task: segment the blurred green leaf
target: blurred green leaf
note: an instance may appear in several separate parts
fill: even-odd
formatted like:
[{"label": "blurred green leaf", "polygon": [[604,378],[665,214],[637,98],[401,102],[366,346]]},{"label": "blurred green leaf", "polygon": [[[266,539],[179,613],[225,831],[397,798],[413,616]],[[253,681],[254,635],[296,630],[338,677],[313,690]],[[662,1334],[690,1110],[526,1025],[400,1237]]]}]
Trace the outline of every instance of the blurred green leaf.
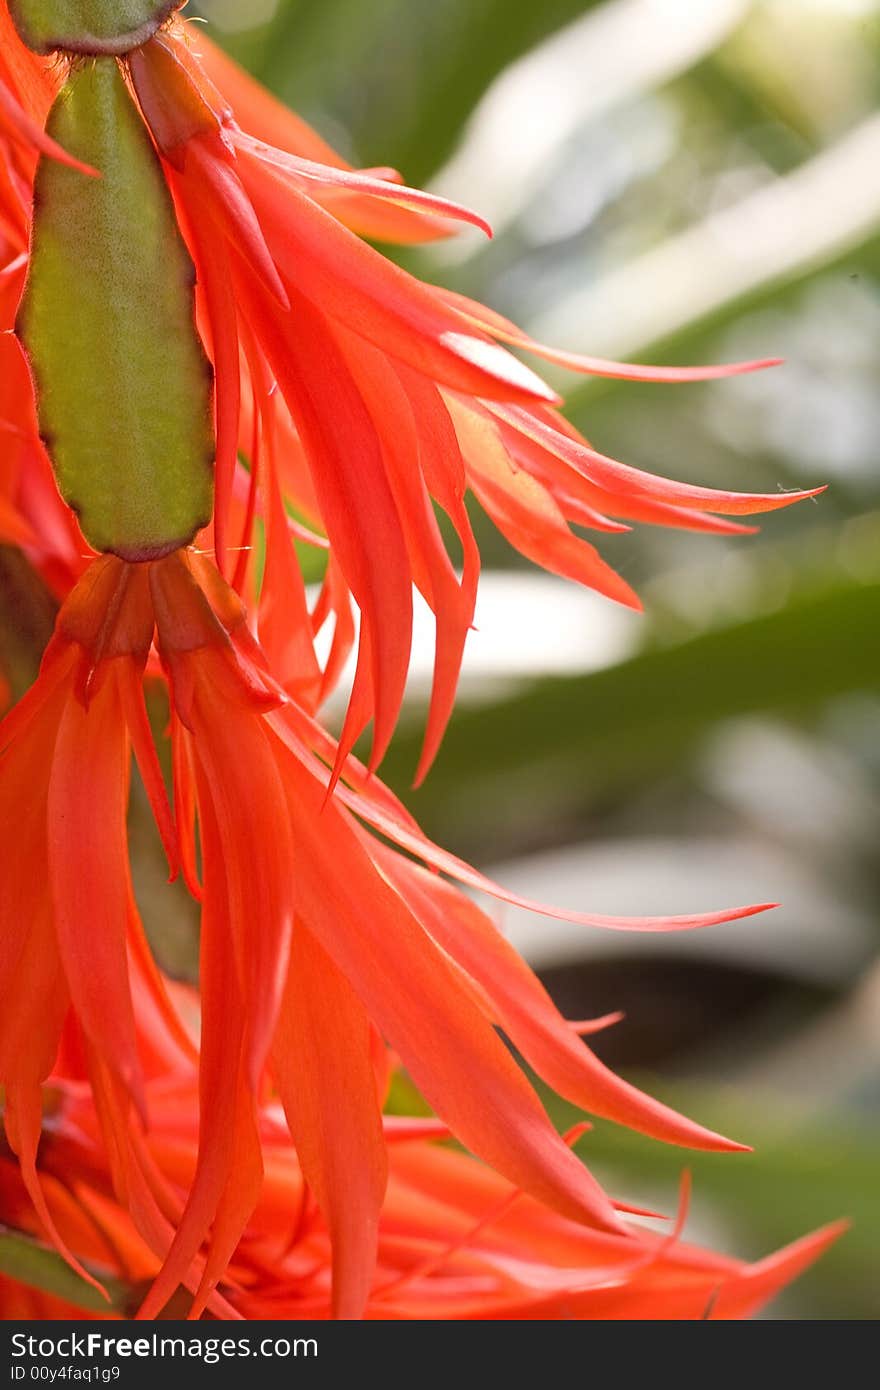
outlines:
[{"label": "blurred green leaf", "polygon": [[[701,633],[664,648],[646,651],[612,668],[581,676],[544,679],[503,702],[461,710],[449,730],[435,767],[423,788],[407,795],[407,801],[429,834],[478,858],[498,839],[515,841],[553,815],[587,809],[609,794],[621,795],[676,767],[724,719],[760,711],[807,716],[836,695],[859,689],[880,689],[877,643],[880,583],[850,584],[798,600],[780,611]],[[382,766],[385,779],[402,792],[416,763],[422,728],[401,732]]]},{"label": "blurred green leaf", "polygon": [[108,1293],[108,1299],[78,1275],[56,1251],[29,1237],[0,1227],[0,1272],[26,1285],[69,1302],[87,1312],[125,1311],[130,1305],[130,1291],[123,1283],[98,1271],[93,1271]]}]

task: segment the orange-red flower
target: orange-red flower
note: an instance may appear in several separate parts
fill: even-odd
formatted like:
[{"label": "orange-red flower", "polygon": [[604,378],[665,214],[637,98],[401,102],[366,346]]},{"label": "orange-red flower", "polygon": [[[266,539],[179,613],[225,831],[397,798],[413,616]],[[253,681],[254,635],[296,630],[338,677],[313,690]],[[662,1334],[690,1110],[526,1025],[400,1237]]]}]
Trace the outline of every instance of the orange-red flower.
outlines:
[{"label": "orange-red flower", "polygon": [[[420,868],[386,839],[466,884],[504,892],[429,842],[381,784],[349,758],[334,796],[328,792],[337,749],[274,679],[248,628],[241,603],[208,559],[180,551],[158,562],[131,565],[109,555],[93,562],[64,606],[38,682],[0,728],[4,768],[0,805],[4,842],[18,844],[25,872],[3,883],[0,985],[11,1004],[0,1024],[0,1081],[7,1086],[7,1131],[37,1202],[34,1166],[40,1083],[52,1066],[68,1008],[82,1034],[108,1143],[123,1155],[129,1201],[146,1202],[138,1152],[138,1121],[147,1117],[128,977],[133,968],[146,974],[170,1030],[174,1019],[143,942],[131,891],[125,837],[129,750],[133,745],[174,869],[179,859],[191,888],[202,897],[199,1157],[193,1185],[146,1310],[155,1313],[179,1282],[187,1282],[207,1240],[195,1306],[203,1307],[231,1257],[260,1191],[261,1157],[257,1105],[267,1075],[278,1089],[302,1165],[334,1240],[335,1306],[347,1317],[360,1312],[372,1275],[386,1167],[373,1062],[375,1032],[388,1039],[433,1107],[459,1140],[517,1186],[571,1218],[621,1235],[620,1218],[599,1186],[558,1138],[534,1092],[495,1029],[500,1026],[539,1073],[571,1101],[659,1138],[705,1148],[737,1148],[614,1077],[577,1036],[491,922],[451,883]],[[155,640],[171,689],[175,816],[173,824],[144,709],[141,678],[155,630]],[[575,920],[626,930],[695,928],[760,910],[752,907],[698,917],[620,920],[585,914]]]},{"label": "orange-red flower", "polygon": [[[357,172],[277,147],[298,137],[279,116],[275,145],[246,133],[201,66],[183,31],[171,27],[129,57],[134,90],[163,159],[203,287],[202,324],[217,376],[217,498],[214,531],[219,566],[226,571],[230,544],[250,541],[261,439],[276,439],[264,454],[273,474],[265,485],[270,550],[291,543],[276,496],[280,481],[289,500],[329,537],[334,564],[319,614],[340,613],[351,592],[361,614],[358,665],[339,757],[373,719],[373,766],[386,748],[400,708],[410,653],[413,583],[431,606],[437,621],[435,679],[420,776],[433,758],[451,708],[465,639],[472,620],[479,559],[463,501],[469,487],[513,545],[537,563],[636,607],[633,591],[568,523],[615,532],[633,520],[716,531],[741,530],[728,516],[775,509],[807,494],[737,495],[671,482],[615,462],[590,447],[555,409],[556,395],[501,344],[530,349],[576,370],[655,380],[704,379],[769,364],[753,363],[697,370],[632,367],[547,350],[483,307],[423,284],[381,256],[350,229],[393,211],[481,223],[475,215],[371,171]],[[240,444],[252,454],[251,493],[241,535],[229,535]],[[274,129],[276,113],[233,78],[245,115],[254,112],[264,138]],[[458,577],[442,539],[432,502],[448,515],[461,545],[464,572]],[[208,63],[223,86],[233,69],[211,57]]]},{"label": "orange-red flower", "polygon": [[[478,1162],[441,1144],[445,1130],[432,1119],[383,1118],[390,1174],[378,1221],[377,1258],[365,1294],[364,1317],[383,1320],[606,1320],[731,1319],[751,1316],[814,1261],[843,1230],[832,1225],[753,1265],[681,1242],[685,1205],[672,1232],[631,1225],[619,1234],[595,1232],[540,1205]],[[326,1319],[333,1315],[333,1239],[275,1105],[260,1105],[257,1116],[265,1170],[253,1210],[212,1302],[212,1315],[224,1318]],[[74,1079],[56,1075],[47,1093],[39,1171],[47,1206],[60,1238],[92,1278],[112,1288],[114,1300],[102,1317],[131,1316],[160,1266],[160,1254],[118,1197],[90,1094]],[[182,1201],[199,1164],[193,1119],[197,1074],[182,1052],[165,1048],[148,1081],[148,1103],[156,1118],[144,1147],[150,1166],[171,1201]],[[83,1317],[83,1309],[9,1279],[0,1279],[0,1317]],[[16,1169],[0,1152],[0,1223],[39,1239],[42,1234]]]},{"label": "orange-red flower", "polygon": [[[719,531],[742,529],[727,516],[777,508],[805,494],[754,496],[680,485],[620,464],[593,450],[553,407],[554,393],[500,344],[528,349],[576,370],[652,380],[694,380],[767,365],[763,362],[692,370],[635,367],[552,351],[480,305],[414,280],[360,240],[356,232],[405,241],[447,234],[457,221],[482,222],[469,211],[400,184],[394,170],[353,171],[300,120],[282,108],[200,36],[198,61],[187,32],[175,23],[130,56],[130,75],[161,154],[199,272],[200,324],[216,370],[217,496],[212,538],[219,563],[242,588],[256,513],[262,512],[269,550],[260,595],[259,631],[279,675],[312,709],[329,693],[355,635],[350,598],[360,609],[359,660],[338,764],[372,718],[374,766],[388,743],[400,706],[410,655],[413,582],[429,602],[437,621],[435,681],[419,778],[435,754],[453,702],[463,647],[473,617],[479,559],[463,497],[469,488],[515,547],[543,566],[637,607],[633,591],[569,525],[624,531],[633,520]],[[88,552],[74,520],[56,499],[14,342],[3,339],[8,384],[0,410],[0,425],[14,443],[0,473],[0,526],[10,540],[30,542],[30,556],[56,587],[75,578]],[[2,8],[8,39],[3,77],[21,116],[7,134],[6,197],[0,188],[0,218],[6,231],[0,294],[4,320],[11,324],[26,269],[32,171],[43,119],[59,83],[59,71],[24,49]],[[309,615],[290,532],[331,549],[321,598]],[[443,540],[433,503],[447,514],[460,541],[463,569],[458,575]],[[311,648],[315,631],[333,616],[333,641],[322,672]],[[217,92],[212,76],[232,95],[233,107]],[[250,459],[249,476],[238,461],[240,446]],[[291,503],[307,524],[290,520]],[[245,135],[238,114],[256,131]]]},{"label": "orange-red flower", "polygon": [[384,1190],[385,1162],[370,1055],[371,1023],[391,1042],[438,1113],[462,1142],[526,1190],[573,1216],[612,1230],[619,1224],[608,1201],[556,1137],[542,1109],[493,1028],[499,1021],[538,1069],[595,1109],[669,1139],[724,1148],[728,1143],[693,1126],[612,1077],[576,1039],[532,977],[491,925],[452,886],[434,881],[365,830],[340,804],[342,799],[429,858],[437,855],[380,786],[340,789],[339,798],[327,798],[329,768],[315,757],[315,744],[330,757],[329,742],[274,683],[245,625],[243,609],[208,562],[177,557],[151,566],[158,646],[171,682],[176,780],[184,863],[195,862],[190,837],[194,810],[200,827],[204,883],[202,981],[203,1158],[174,1251],[147,1307],[155,1312],[215,1222],[219,1193],[238,1206],[232,1222],[243,1226],[257,1180],[259,1151],[252,1105],[267,1056],[310,1185],[322,1207],[334,1240],[338,1308],[360,1308],[375,1257],[375,1225]]}]

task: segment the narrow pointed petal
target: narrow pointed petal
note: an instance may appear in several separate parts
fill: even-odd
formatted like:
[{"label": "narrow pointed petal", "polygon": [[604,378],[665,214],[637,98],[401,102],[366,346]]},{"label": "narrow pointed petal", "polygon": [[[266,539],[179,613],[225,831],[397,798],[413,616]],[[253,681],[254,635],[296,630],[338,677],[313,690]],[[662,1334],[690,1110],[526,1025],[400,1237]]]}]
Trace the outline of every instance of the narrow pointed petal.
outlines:
[{"label": "narrow pointed petal", "polygon": [[672,384],[715,380],[781,365],[782,359],[768,358],[724,364],[685,367],[648,365],[620,362],[558,349],[536,341],[507,319],[477,302],[455,292],[443,289],[438,291],[446,301],[460,310],[464,318],[504,342],[537,355],[550,362],[579,373],[623,380]]},{"label": "narrow pointed petal", "polygon": [[494,417],[500,436],[513,464],[540,480],[557,500],[568,520],[609,530],[626,530],[631,528],[611,522],[602,514],[606,511],[630,521],[722,534],[754,534],[758,528],[741,525],[726,518],[652,499],[607,491],[588,479],[567,460],[518,430]]},{"label": "narrow pointed petal", "polygon": [[86,711],[76,700],[68,701],[60,722],[48,795],[48,837],[49,869],[59,945],[72,998],[87,1036],[114,1069],[144,1112],[143,1084],[137,1050],[128,973],[126,934],[131,887],[128,864],[126,818],[128,795],[129,745],[115,681],[107,678]]},{"label": "narrow pointed petal", "polygon": [[7,85],[0,79],[0,123],[4,124],[24,143],[42,154],[78,171],[85,176],[99,178],[100,174],[98,170],[68,154],[21,106]]},{"label": "narrow pointed petal", "polygon": [[198,1319],[207,1307],[236,1250],[248,1220],[259,1199],[263,1177],[262,1151],[253,1102],[245,1092],[238,1095],[238,1106],[234,1121],[230,1166],[231,1180],[227,1182],[219,1201],[211,1226],[210,1246],[189,1315],[189,1319]]},{"label": "narrow pointed petal", "polygon": [[491,418],[451,402],[451,412],[468,469],[470,483],[476,495],[499,529],[519,551],[548,570],[581,583],[633,609],[641,610],[640,600],[630,586],[604,561],[595,548],[572,532],[551,493],[526,471],[515,471]]},{"label": "narrow pointed petal", "polygon": [[54,926],[50,889],[46,881],[46,797],[55,739],[64,699],[65,663],[60,663],[29,691],[0,725],[0,750],[3,776],[0,780],[0,843],[15,848],[16,870],[0,874],[0,999],[0,1086],[21,1083],[36,1087],[53,1067],[69,999]]},{"label": "narrow pointed petal", "polygon": [[458,621],[437,634],[437,649],[431,707],[414,782],[417,787],[427,774],[440,746],[456,689],[467,631],[473,624],[480,570],[480,556],[465,502],[467,479],[461,449],[447,405],[436,386],[411,369],[401,368],[398,373],[418,426],[418,460],[428,491],[449,518],[461,545],[463,562],[459,597],[456,601]]},{"label": "narrow pointed petal", "polygon": [[379,1214],[387,1180],[385,1146],[370,1050],[369,1017],[350,985],[309,931],[300,922],[295,929],[285,997],[273,1046],[272,1068],[305,1177],[327,1221],[333,1249],[333,1306],[336,1319],[361,1318],[375,1270]]},{"label": "narrow pointed petal", "polygon": [[557,430],[536,412],[495,404],[492,409],[501,419],[509,421],[528,436],[569,461],[589,479],[608,491],[638,498],[653,498],[676,506],[716,512],[727,515],[747,515],[777,510],[822,493],[825,487],[784,493],[766,494],[737,493],[675,482],[644,472],[603,455]]},{"label": "narrow pointed petal", "polygon": [[[252,718],[235,718],[220,688],[209,696],[210,672],[203,677],[194,715],[193,754],[203,785],[199,798],[200,811],[209,800],[217,822],[217,839],[203,849],[206,883],[210,874],[224,878],[228,917],[224,925],[210,928],[227,937],[226,948],[235,955],[240,990],[247,1013],[245,1048],[247,1078],[256,1092],[278,1016],[287,968],[293,922],[295,886],[292,869],[295,858],[283,789],[264,727]],[[259,931],[249,930],[250,923],[259,923]]]},{"label": "narrow pointed petal", "polygon": [[288,155],[274,147],[241,135],[236,142],[268,163],[286,171],[302,181],[307,191],[310,183],[322,189],[340,189],[367,197],[389,202],[412,211],[428,213],[436,217],[462,222],[476,227],[491,238],[492,232],[490,224],[477,213],[462,205],[434,194],[407,186],[398,181],[389,181],[362,170],[345,170],[322,164],[305,158]]},{"label": "narrow pointed petal", "polygon": [[[219,1212],[231,1180],[247,1110],[254,1104],[243,1083],[245,1019],[232,944],[226,892],[220,876],[206,875],[200,970],[203,1021],[199,1081],[200,1109],[199,1149],[195,1175],[184,1210],[161,1269],[138,1312],[139,1319],[156,1318],[179,1284],[191,1282],[194,1262]],[[207,801],[202,807],[201,822],[206,851],[213,861],[223,851],[218,828]],[[236,1197],[239,1234],[248,1220],[254,1195],[250,1171]],[[231,1214],[227,1207],[224,1213],[224,1248],[228,1246]]]},{"label": "narrow pointed petal", "polygon": [[763,1260],[746,1268],[741,1275],[722,1285],[717,1296],[705,1309],[705,1317],[715,1319],[746,1318],[752,1316],[781,1290],[807,1269],[849,1229],[849,1222],[842,1221],[832,1223],[789,1245]]},{"label": "narrow pointed petal", "polygon": [[267,444],[269,459],[268,476],[264,484],[266,537],[266,555],[259,603],[259,638],[275,676],[297,701],[308,708],[314,708],[321,685],[321,672],[318,665],[311,633],[302,573],[293,546],[274,460],[274,440],[270,422]]},{"label": "narrow pointed petal", "polygon": [[245,259],[283,309],[289,308],[287,294],[251,202],[232,163],[217,155],[205,142],[195,139],[187,147],[187,166],[192,170],[203,212],[214,224],[216,228]]},{"label": "narrow pointed petal", "polygon": [[0,543],[17,546],[23,548],[33,546],[37,541],[37,537],[31,525],[27,520],[6,497],[0,496]]}]

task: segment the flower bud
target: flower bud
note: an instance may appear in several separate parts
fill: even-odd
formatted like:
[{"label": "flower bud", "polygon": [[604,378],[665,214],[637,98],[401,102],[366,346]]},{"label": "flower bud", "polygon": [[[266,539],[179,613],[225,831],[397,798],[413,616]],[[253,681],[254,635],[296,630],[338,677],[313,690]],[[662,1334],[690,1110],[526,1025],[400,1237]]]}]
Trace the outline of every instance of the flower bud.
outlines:
[{"label": "flower bud", "polygon": [[180,4],[183,0],[9,0],[9,9],[22,40],[35,52],[46,53],[58,50],[73,53],[122,55],[145,42]]}]

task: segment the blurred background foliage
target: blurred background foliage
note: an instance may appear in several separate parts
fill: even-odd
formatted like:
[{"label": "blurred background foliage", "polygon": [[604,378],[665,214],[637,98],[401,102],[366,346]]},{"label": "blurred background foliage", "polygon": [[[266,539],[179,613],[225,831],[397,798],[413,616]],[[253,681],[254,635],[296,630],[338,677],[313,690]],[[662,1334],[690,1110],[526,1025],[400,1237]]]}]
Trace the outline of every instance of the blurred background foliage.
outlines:
[{"label": "blurred background foliage", "polygon": [[853,1232],[773,1310],[773,1317],[875,1317],[880,1311],[880,1081],[880,866],[876,849],[880,802],[880,118],[880,2],[866,0],[367,0],[200,0],[199,9],[225,47],[359,165],[395,164],[407,177],[479,207],[497,230],[491,245],[470,234],[399,258],[425,278],[477,296],[559,347],[638,360],[698,362],[780,354],[785,367],[729,382],[677,388],[554,376],[574,421],[603,451],[659,473],[708,484],[766,491],[830,484],[819,500],[768,518],[755,538],[705,538],[650,529],[599,540],[604,553],[641,590],[647,612],[639,618],[528,570],[478,517],[487,573],[456,715],[435,768],[419,792],[409,792],[424,711],[432,632],[420,633],[408,717],[383,769],[429,832],[517,889],[560,903],[612,912],[682,911],[778,897],[779,911],[708,933],[663,939],[602,936],[511,911],[499,918],[572,1018],[624,1008],[627,1020],[595,1041],[605,1059],[701,1119],[756,1145],[749,1158],[688,1157],[600,1123],[580,1148],[619,1195],[671,1208],[683,1160],[696,1176],[689,1234],[751,1257],[841,1214],[853,1218]]},{"label": "blurred background foliage", "polygon": [[[691,1114],[756,1146],[754,1156],[688,1156],[599,1122],[579,1147],[615,1194],[669,1211],[683,1162],[696,1182],[687,1234],[751,1258],[837,1216],[851,1216],[854,1230],[770,1312],[773,1317],[875,1318],[880,1310],[880,930],[880,459],[880,114],[880,0],[199,0],[214,37],[358,165],[397,165],[407,178],[479,207],[497,229],[491,246],[470,235],[398,257],[425,278],[475,295],[558,347],[641,360],[700,362],[780,354],[785,367],[704,386],[646,386],[552,375],[575,422],[604,452],[659,473],[712,485],[763,491],[830,484],[820,499],[767,518],[759,536],[730,539],[651,530],[599,539],[603,552],[642,592],[646,613],[637,617],[527,568],[477,516],[486,572],[455,719],[427,784],[411,793],[427,690],[432,632],[419,629],[407,719],[383,769],[430,834],[530,896],[604,913],[675,912],[779,898],[779,911],[708,932],[665,938],[612,937],[511,911],[498,916],[571,1018],[625,1009],[626,1021],[594,1040],[604,1059]],[[131,831],[139,896],[166,966],[183,975],[191,968],[193,934],[169,910],[161,854],[135,804]],[[42,644],[52,615],[22,602],[18,638]],[[6,554],[3,584],[16,586],[15,558]],[[402,1081],[393,1103],[418,1103]],[[573,1116],[548,1098],[560,1126]]]}]

